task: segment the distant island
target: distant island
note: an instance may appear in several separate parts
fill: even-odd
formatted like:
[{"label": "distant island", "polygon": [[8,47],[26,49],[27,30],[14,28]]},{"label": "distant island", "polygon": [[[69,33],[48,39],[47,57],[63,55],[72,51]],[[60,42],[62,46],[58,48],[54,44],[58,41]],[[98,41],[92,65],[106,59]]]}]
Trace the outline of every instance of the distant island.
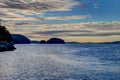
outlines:
[{"label": "distant island", "polygon": [[30,40],[30,39],[23,35],[17,34],[12,34],[13,42],[15,44],[65,44],[65,41],[63,39],[57,38],[50,38],[49,40],[45,41],[46,40],[34,41]]},{"label": "distant island", "polygon": [[86,42],[82,43],[78,42],[65,42],[68,44],[120,44],[120,41],[114,41],[112,42],[100,42],[96,43],[90,42]]},{"label": "distant island", "polygon": [[41,39],[40,44],[65,44],[65,41],[59,38],[50,38],[49,40],[45,41],[46,40],[42,40]]},{"label": "distant island", "polygon": [[98,43],[99,44],[120,44],[120,41],[116,41],[112,42],[108,42]]},{"label": "distant island", "polygon": [[15,44],[30,44],[31,43],[30,39],[23,35],[19,34],[12,34],[13,42]]},{"label": "distant island", "polygon": [[[64,42],[63,43],[59,42],[55,43],[51,42],[53,43],[49,43],[50,38],[48,41],[43,40],[39,41],[31,41],[31,44],[120,44],[120,41],[107,42],[100,42],[96,43],[90,42],[86,42],[82,43],[78,42],[65,42],[63,39]],[[51,37],[51,39],[52,39],[52,38]],[[53,39],[54,39],[54,38],[53,37]],[[59,39],[60,39],[60,38],[59,37]],[[62,40],[62,39],[61,38],[61,40]]]}]

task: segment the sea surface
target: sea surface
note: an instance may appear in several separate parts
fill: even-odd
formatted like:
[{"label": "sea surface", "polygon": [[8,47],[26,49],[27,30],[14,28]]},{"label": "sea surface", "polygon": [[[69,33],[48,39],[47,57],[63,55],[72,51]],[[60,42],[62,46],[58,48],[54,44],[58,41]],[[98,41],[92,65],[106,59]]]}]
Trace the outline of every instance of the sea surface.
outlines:
[{"label": "sea surface", "polygon": [[1,52],[0,53],[0,80],[120,80],[120,44],[21,44],[19,45],[15,45],[17,49],[15,51]]}]

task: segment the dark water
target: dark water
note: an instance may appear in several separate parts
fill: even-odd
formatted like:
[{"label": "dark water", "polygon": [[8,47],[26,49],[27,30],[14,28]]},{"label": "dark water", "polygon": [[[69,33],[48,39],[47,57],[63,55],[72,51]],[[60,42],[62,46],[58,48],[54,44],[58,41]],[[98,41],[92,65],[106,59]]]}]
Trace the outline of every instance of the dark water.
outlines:
[{"label": "dark water", "polygon": [[17,49],[18,50],[6,52],[0,52],[0,80],[120,80],[120,44],[95,44],[75,44],[55,45],[50,45],[47,44],[43,45],[16,45]]}]

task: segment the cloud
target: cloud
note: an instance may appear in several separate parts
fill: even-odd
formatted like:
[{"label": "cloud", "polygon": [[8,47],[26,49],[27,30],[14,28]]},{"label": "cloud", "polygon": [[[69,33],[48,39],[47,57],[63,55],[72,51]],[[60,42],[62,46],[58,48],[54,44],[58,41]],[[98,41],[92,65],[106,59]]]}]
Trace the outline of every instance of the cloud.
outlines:
[{"label": "cloud", "polygon": [[103,36],[120,36],[120,21],[114,21],[112,22],[87,22],[83,23],[71,24],[45,24],[37,25],[39,26],[30,33],[34,35],[47,36],[68,36],[81,37],[85,37],[89,36],[87,37]]},{"label": "cloud", "polygon": [[42,24],[38,22],[39,23],[24,22],[16,22],[16,24],[14,25],[18,26],[19,24],[19,28],[21,26],[26,27],[27,25],[28,28],[33,30],[34,28],[34,32],[52,31],[54,32],[58,31],[58,34],[60,30],[60,32],[69,31],[67,32],[72,31],[82,31],[80,32],[84,31],[88,32],[86,31],[102,32],[114,32],[112,31],[116,32],[114,31],[120,31],[120,21],[114,21],[112,22],[86,22],[82,23],[81,21],[81,23],[67,24],[53,24],[55,23],[51,24],[52,23],[48,24]]},{"label": "cloud", "polygon": [[75,37],[80,36],[78,37],[87,36],[92,36],[90,37],[99,36],[120,36],[120,32],[98,32],[100,33],[96,33],[90,34],[92,33],[87,34],[89,33],[81,34],[70,34],[72,33],[65,35],[68,36],[77,36]]},{"label": "cloud", "polygon": [[[14,24],[14,26],[10,25],[7,26],[7,27],[10,31],[11,33],[18,34],[22,34],[30,38],[31,39],[36,40],[47,39],[51,37],[58,37],[62,38],[66,40],[83,40],[87,41],[87,39],[89,39],[88,41],[93,40],[93,41],[97,40],[99,41],[103,39],[104,40],[110,40],[108,39],[112,40],[119,39],[120,35],[120,21],[115,21],[111,22],[88,22],[72,24],[45,24],[33,23],[35,24],[28,22],[30,23],[26,22],[23,22]],[[113,37],[115,38],[110,38]]]},{"label": "cloud", "polygon": [[[76,19],[83,19],[87,17],[89,17],[89,15],[83,16],[73,16],[69,17],[71,16],[63,17],[44,17],[46,18],[41,17],[41,15],[49,11],[68,11],[73,10],[71,9],[75,6],[81,6],[81,8],[83,3],[79,1],[71,0],[0,0],[0,17],[1,21],[13,21],[17,20],[18,21],[25,20],[29,21],[40,20],[61,20]],[[35,16],[36,14],[37,16],[37,17]],[[76,18],[77,17],[79,18]]]},{"label": "cloud", "polygon": [[[5,21],[10,20],[14,20],[15,19],[16,20],[24,18],[24,17],[19,15],[12,12],[6,12],[7,10],[1,10],[0,14],[0,18]],[[4,11],[5,11],[5,12],[4,12]]]},{"label": "cloud", "polygon": [[1,2],[0,6],[1,8],[5,8],[9,10],[26,10],[26,12],[39,11],[39,12],[50,11],[59,11],[70,10],[71,8],[72,7],[78,4],[78,3],[72,0],[33,0],[29,1],[23,0],[1,0],[0,2]]},{"label": "cloud", "polygon": [[32,23],[24,22],[18,22],[17,24],[17,22],[13,25],[18,26],[18,25],[21,26],[30,26],[31,24]]},{"label": "cloud", "polygon": [[23,20],[30,21],[41,21],[39,20],[44,21],[53,21],[57,20],[60,21],[73,20],[80,20],[88,18],[92,18],[91,17],[90,15],[83,15],[75,16],[77,15],[71,16],[59,16],[53,17],[55,16],[47,17],[40,17],[42,18],[36,17],[38,18],[30,17],[26,17],[28,18],[18,15],[13,15],[15,16],[10,15],[8,16],[7,16],[3,18],[0,18],[5,20],[8,21],[12,21],[10,20],[14,21],[18,20],[17,21]]},{"label": "cloud", "polygon": [[1,22],[4,20],[0,19],[0,23]]},{"label": "cloud", "polygon": [[77,5],[81,3],[79,2],[77,2],[73,0],[29,0],[31,1],[25,0],[0,0],[0,7],[2,12],[4,8],[5,9],[7,10],[3,12],[18,12],[16,11],[21,12],[25,14],[36,13],[42,13],[48,11],[67,11],[71,10],[72,7]]},{"label": "cloud", "polygon": [[120,30],[120,21],[115,21],[111,22],[89,22],[79,24],[83,26],[83,27],[97,30],[107,31]]},{"label": "cloud", "polygon": [[78,33],[87,33],[85,32],[89,33],[93,33],[93,31],[85,30],[57,30],[59,31],[55,30],[56,31],[51,30],[53,31],[37,31],[32,33],[32,34],[36,34],[47,35],[58,35],[59,37],[60,33],[62,36],[63,34],[66,35],[68,33],[75,33],[73,32]]},{"label": "cloud", "polygon": [[47,30],[87,30],[102,31],[113,31],[120,30],[120,21],[114,21],[112,22],[83,22],[79,23],[67,24],[37,24],[42,27],[41,28],[41,29],[46,31]]},{"label": "cloud", "polygon": [[80,15],[78,16],[75,15],[71,16],[64,16],[52,17],[47,17],[43,19],[45,20],[79,20],[89,18],[92,16],[88,15]]}]

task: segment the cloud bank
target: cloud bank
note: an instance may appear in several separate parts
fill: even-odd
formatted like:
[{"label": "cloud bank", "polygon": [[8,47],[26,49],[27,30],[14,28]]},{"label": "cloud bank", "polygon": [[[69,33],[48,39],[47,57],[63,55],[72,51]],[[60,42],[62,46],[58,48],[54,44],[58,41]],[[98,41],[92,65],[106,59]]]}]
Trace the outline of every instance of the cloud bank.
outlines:
[{"label": "cloud bank", "polygon": [[[101,40],[108,41],[115,39],[115,40],[119,40],[120,36],[120,21],[115,21],[111,22],[88,22],[80,23],[64,24],[55,24],[51,23],[41,24],[38,22],[39,23],[23,22],[17,22],[12,24],[14,25],[6,25],[9,27],[7,27],[10,31],[11,33],[20,34],[26,35],[28,37],[33,40],[36,40],[47,39],[51,37],[58,37],[63,38],[67,41],[71,41],[72,39],[76,39],[77,41],[80,40],[85,39],[84,41],[86,40],[91,41],[89,40],[93,41],[95,40],[95,41],[99,40],[103,41]],[[90,38],[92,39],[89,39]]]},{"label": "cloud bank", "polygon": [[20,11],[22,10],[25,11],[26,13],[29,12],[27,13],[32,12],[38,12],[53,11],[64,11],[72,9],[70,8],[76,5],[78,5],[78,2],[76,2],[72,0],[1,0],[0,2],[0,6],[1,8],[5,8],[9,11],[17,11],[15,10]]},{"label": "cloud bank", "polygon": [[21,33],[22,30],[23,33],[21,34],[24,34],[28,36],[33,39],[34,37],[39,38],[42,36],[43,37],[52,37],[56,36],[63,37],[75,37],[79,38],[84,37],[96,37],[94,36],[99,37],[99,36],[102,37],[115,37],[115,36],[119,37],[120,35],[120,21],[115,21],[111,22],[87,22],[83,23],[71,24],[39,24],[23,23],[25,22],[21,23],[17,23],[16,26],[16,27],[9,28],[11,29],[11,32],[17,33]]},{"label": "cloud bank", "polygon": [[[78,5],[82,3],[78,2],[77,2],[73,0],[0,0],[0,9],[1,13],[0,11],[0,17],[4,20],[16,19],[15,18],[17,19],[15,20],[19,19],[19,20],[23,18],[25,19],[26,20],[30,20],[29,17],[26,17],[24,18],[24,15],[29,15],[40,14],[50,11],[68,11],[72,9],[73,7]],[[34,16],[33,17],[35,20]]]}]

